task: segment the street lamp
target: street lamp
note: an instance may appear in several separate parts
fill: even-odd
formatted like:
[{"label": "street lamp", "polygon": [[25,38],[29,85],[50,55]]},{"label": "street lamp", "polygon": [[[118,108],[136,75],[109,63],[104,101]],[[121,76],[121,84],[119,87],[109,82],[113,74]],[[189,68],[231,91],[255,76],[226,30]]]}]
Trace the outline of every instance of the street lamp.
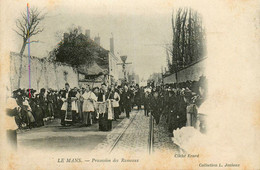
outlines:
[{"label": "street lamp", "polygon": [[120,57],[122,61],[122,63],[118,63],[117,65],[122,65],[122,69],[124,70],[122,70],[124,74],[124,81],[127,82],[126,71],[126,64],[132,64],[131,62],[127,63],[126,63],[127,57],[125,54],[124,56],[120,56]]}]

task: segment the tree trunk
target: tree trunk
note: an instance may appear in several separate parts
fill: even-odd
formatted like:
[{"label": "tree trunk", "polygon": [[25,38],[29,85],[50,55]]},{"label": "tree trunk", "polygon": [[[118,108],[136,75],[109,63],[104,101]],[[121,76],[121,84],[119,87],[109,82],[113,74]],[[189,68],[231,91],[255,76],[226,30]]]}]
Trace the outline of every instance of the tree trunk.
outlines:
[{"label": "tree trunk", "polygon": [[183,12],[182,19],[182,31],[181,29],[182,34],[181,37],[182,35],[181,41],[182,39],[182,46],[181,44],[182,48],[181,46],[182,50],[180,51],[182,51],[181,55],[182,59],[182,67],[185,67],[186,65],[186,61],[185,48],[186,44],[185,46],[185,40],[186,34],[185,36],[186,32],[185,33],[186,21],[187,11],[186,8]]},{"label": "tree trunk", "polygon": [[18,88],[20,88],[20,83],[22,75],[22,63],[23,55],[26,45],[26,41],[28,40],[24,39],[22,47],[19,54],[20,56],[20,64],[19,69],[18,84]]},{"label": "tree trunk", "polygon": [[191,14],[191,9],[189,9],[189,25],[188,30],[189,34],[188,43],[188,50],[189,48],[188,53],[188,63],[191,64],[192,63],[191,58],[192,53],[191,50],[192,50],[191,47],[191,41],[192,37],[191,33],[192,29],[192,24],[191,26],[192,22],[191,19],[192,21]]}]

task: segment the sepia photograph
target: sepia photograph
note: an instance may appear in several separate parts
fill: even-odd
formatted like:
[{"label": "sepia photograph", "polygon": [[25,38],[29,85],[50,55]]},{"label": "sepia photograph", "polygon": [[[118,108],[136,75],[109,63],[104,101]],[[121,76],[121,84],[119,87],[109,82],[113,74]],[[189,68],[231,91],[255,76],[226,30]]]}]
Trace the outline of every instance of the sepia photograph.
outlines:
[{"label": "sepia photograph", "polygon": [[0,169],[134,169],[259,169],[260,146],[260,95],[259,91],[260,71],[260,0],[216,0],[210,1],[150,0],[134,1],[126,0],[75,0],[41,0],[37,1],[1,0],[0,24],[1,32],[0,38],[1,64],[0,74],[1,96]]}]

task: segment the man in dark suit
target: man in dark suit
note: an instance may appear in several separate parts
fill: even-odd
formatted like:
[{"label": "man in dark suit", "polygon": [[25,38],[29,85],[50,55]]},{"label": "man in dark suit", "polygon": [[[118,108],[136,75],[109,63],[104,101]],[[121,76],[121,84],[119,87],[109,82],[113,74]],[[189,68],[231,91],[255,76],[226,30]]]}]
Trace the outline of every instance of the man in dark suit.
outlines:
[{"label": "man in dark suit", "polygon": [[141,110],[141,98],[142,92],[141,94],[141,89],[140,89],[138,84],[136,84],[135,94],[134,98],[135,102],[134,102],[137,106],[139,111],[140,108]]},{"label": "man in dark suit", "polygon": [[47,100],[45,96],[46,91],[43,87],[40,91],[39,98],[40,103],[40,107],[42,110],[43,116],[44,114],[44,118],[46,121],[49,116],[49,113],[47,107]]},{"label": "man in dark suit", "polygon": [[121,99],[122,100],[123,110],[125,110],[126,114],[126,117],[129,118],[130,118],[129,112],[130,114],[131,110],[131,102],[132,94],[130,90],[129,90],[127,85],[125,85],[124,88]]},{"label": "man in dark suit", "polygon": [[158,89],[153,89],[152,94],[150,97],[150,103],[149,101],[150,107],[149,106],[151,113],[154,118],[157,125],[159,124],[161,114],[162,110],[162,99],[160,98]]}]

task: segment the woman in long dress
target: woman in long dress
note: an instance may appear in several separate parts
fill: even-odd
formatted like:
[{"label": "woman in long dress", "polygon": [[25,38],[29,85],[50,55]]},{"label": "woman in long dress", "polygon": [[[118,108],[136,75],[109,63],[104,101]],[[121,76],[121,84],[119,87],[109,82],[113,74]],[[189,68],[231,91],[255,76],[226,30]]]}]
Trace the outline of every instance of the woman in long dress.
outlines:
[{"label": "woman in long dress", "polygon": [[35,112],[36,126],[39,127],[44,125],[43,119],[44,117],[42,110],[40,106],[40,101],[39,94],[36,94],[35,103],[36,103]]}]

